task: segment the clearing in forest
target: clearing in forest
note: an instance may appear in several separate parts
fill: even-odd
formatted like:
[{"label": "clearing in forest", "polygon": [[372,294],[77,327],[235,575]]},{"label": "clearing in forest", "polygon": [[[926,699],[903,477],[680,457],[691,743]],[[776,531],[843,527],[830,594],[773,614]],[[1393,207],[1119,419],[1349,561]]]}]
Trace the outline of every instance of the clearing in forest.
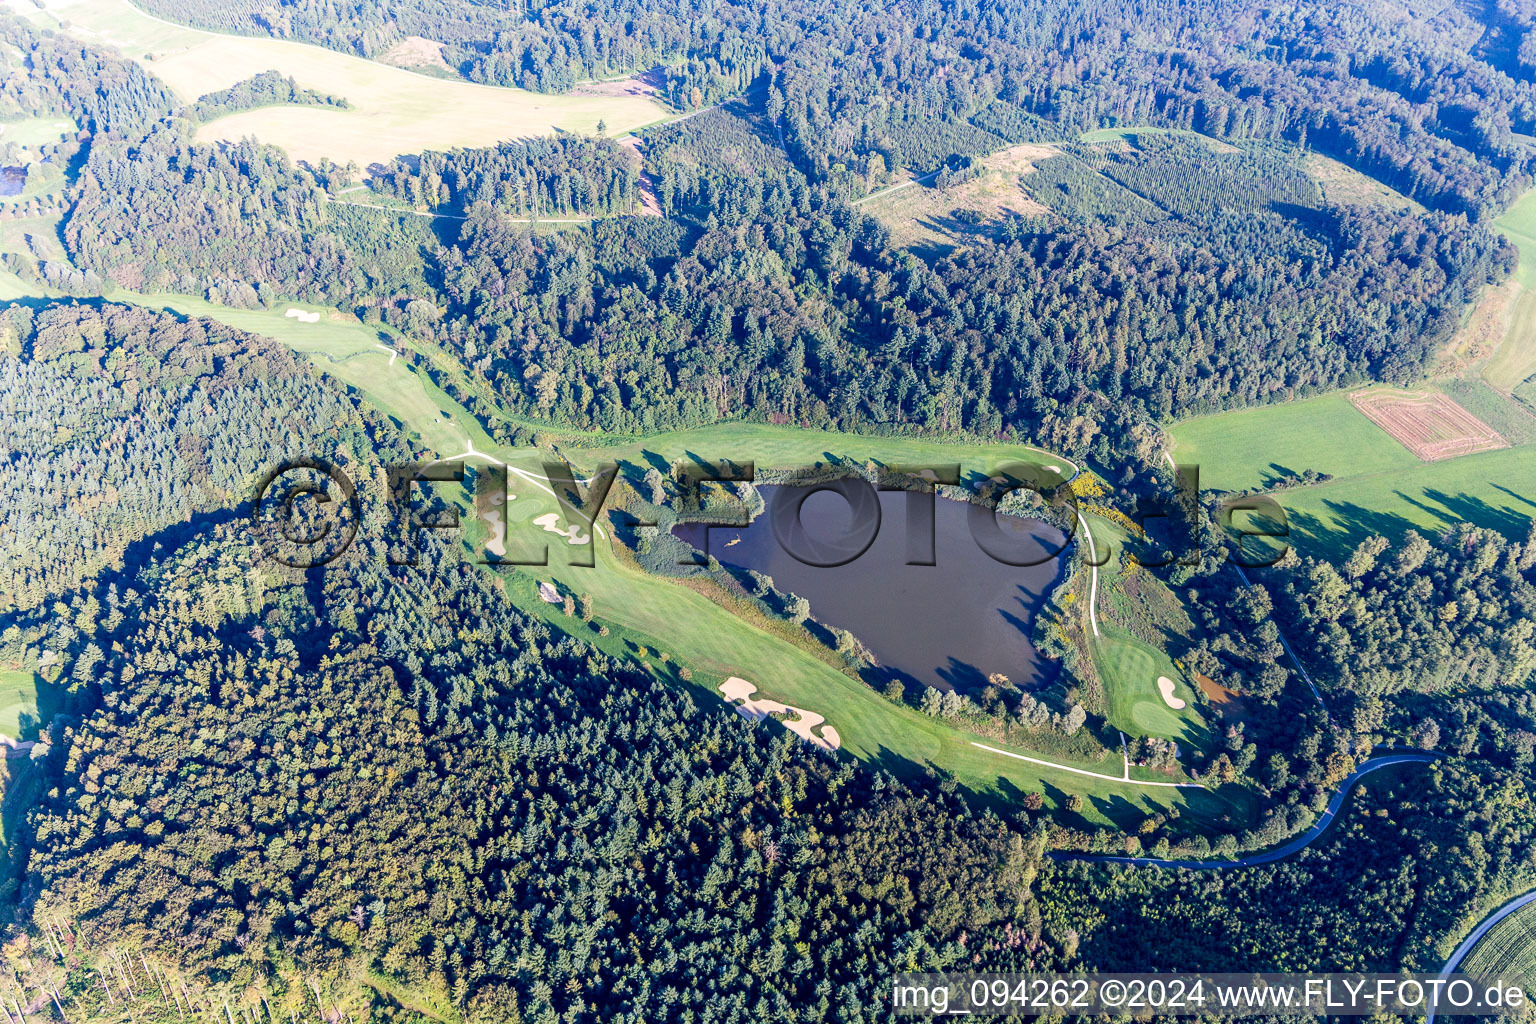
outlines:
[{"label": "clearing in forest", "polygon": [[1351,394],[1350,400],[1358,409],[1421,460],[1430,462],[1507,447],[1508,443],[1502,436],[1441,392],[1411,392],[1372,389]]},{"label": "clearing in forest", "polygon": [[972,237],[990,235],[1008,216],[1041,216],[1050,212],[1020,187],[1020,179],[1033,171],[1036,162],[1057,155],[1059,151],[1049,145],[1023,144],[1000,151],[980,161],[980,170],[975,177],[943,189],[927,184],[917,184],[872,197],[864,207],[890,230],[892,244],[915,250],[948,250]]},{"label": "clearing in forest", "polygon": [[0,735],[16,741],[36,740],[41,719],[38,704],[38,678],[31,670],[0,670]]},{"label": "clearing in forest", "polygon": [[1317,153],[1310,153],[1304,159],[1301,166],[1317,184],[1327,202],[1332,204],[1372,206],[1417,214],[1425,211],[1423,206],[1373,178],[1341,162]]},{"label": "clearing in forest", "polygon": [[664,117],[667,112],[642,91],[611,90],[602,94],[549,95],[434,77],[304,43],[212,33],[162,21],[136,9],[126,0],[43,0],[40,9],[29,1],[5,0],[8,9],[42,27],[62,30],[89,43],[112,45],[165,82],[182,99],[189,102],[270,69],[291,77],[301,86],[348,100],[350,109],[289,106],[268,107],[232,114],[201,126],[198,140],[237,140],[248,135],[285,149],[293,157],[314,162],[325,156],[339,163],[355,161],[361,166],[428,149],[487,146],[502,140],[548,135],[557,130],[593,134],[600,119],[615,136]]}]

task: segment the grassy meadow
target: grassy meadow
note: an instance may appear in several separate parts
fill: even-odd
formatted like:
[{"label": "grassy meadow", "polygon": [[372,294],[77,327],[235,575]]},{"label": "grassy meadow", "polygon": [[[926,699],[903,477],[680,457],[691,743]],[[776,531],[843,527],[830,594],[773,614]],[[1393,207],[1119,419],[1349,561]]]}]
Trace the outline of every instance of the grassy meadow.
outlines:
[{"label": "grassy meadow", "polygon": [[1466,520],[1523,539],[1536,508],[1536,452],[1528,444],[1425,464],[1353,408],[1343,393],[1300,402],[1231,412],[1186,421],[1170,428],[1175,461],[1200,464],[1202,487],[1233,490],[1269,486],[1281,468],[1299,472],[1311,468],[1335,477],[1323,484],[1277,490],[1271,495],[1287,513],[1292,543],[1302,555],[1339,557],[1368,535],[1379,533],[1395,540],[1411,529],[1433,533]]},{"label": "grassy meadow", "polygon": [[36,739],[40,722],[38,680],[31,670],[0,670],[0,735],[16,740]]},{"label": "grassy meadow", "polygon": [[80,130],[73,119],[62,115],[50,115],[0,123],[0,143],[14,142],[28,149],[59,143],[67,136],[75,134]]},{"label": "grassy meadow", "polygon": [[433,77],[300,42],[213,33],[165,22],[138,10],[126,0],[45,0],[40,9],[28,4],[12,8],[42,27],[63,28],[86,41],[112,45],[165,82],[178,96],[189,102],[270,69],[294,78],[299,85],[348,100],[350,110],[281,106],[241,112],[202,126],[197,136],[203,140],[237,140],[248,135],[284,148],[292,157],[313,162],[325,156],[341,164],[353,159],[361,166],[430,148],[486,146],[501,140],[548,135],[558,131],[593,133],[601,119],[616,136],[664,117],[666,110],[643,95],[550,95]]},{"label": "grassy meadow", "polygon": [[1201,487],[1229,490],[1245,490],[1269,486],[1281,476],[1310,469],[1337,477],[1381,472],[1408,471],[1422,463],[1356,409],[1343,392],[1300,401],[1231,411],[1184,421],[1169,429],[1174,443],[1171,454],[1180,465],[1199,465]]},{"label": "grassy meadow", "polygon": [[1536,378],[1536,188],[1527,193],[1493,223],[1520,251],[1520,259],[1514,276],[1515,292],[1508,302],[1503,317],[1503,338],[1482,368],[1482,376],[1494,388],[1522,399],[1536,409],[1536,395],[1526,382]]}]

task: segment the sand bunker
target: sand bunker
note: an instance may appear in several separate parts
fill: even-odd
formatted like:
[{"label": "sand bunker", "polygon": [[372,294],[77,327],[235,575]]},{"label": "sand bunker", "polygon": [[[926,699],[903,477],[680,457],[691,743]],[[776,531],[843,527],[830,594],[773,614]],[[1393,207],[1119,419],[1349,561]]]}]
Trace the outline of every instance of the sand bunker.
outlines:
[{"label": "sand bunker", "polygon": [[534,519],[533,523],[548,532],[567,538],[568,543],[572,545],[578,545],[587,543],[589,539],[581,530],[580,526],[574,524],[567,529],[562,530],[557,525],[560,516],[556,513],[547,513]]},{"label": "sand bunker", "polygon": [[319,321],[321,315],[317,312],[308,312],[295,308],[291,307],[286,310],[284,316],[290,318],[295,318],[305,323],[315,323]]},{"label": "sand bunker", "polygon": [[544,602],[552,604],[560,604],[564,602],[556,587],[552,583],[545,581],[541,581],[538,585],[538,592],[540,597]]},{"label": "sand bunker", "polygon": [[490,497],[490,507],[482,514],[482,518],[491,529],[492,535],[486,544],[487,551],[498,557],[504,557],[506,553],[505,543],[506,533],[506,525],[502,515],[501,507],[504,503],[503,495],[495,494]]},{"label": "sand bunker", "polygon": [[1182,699],[1174,696],[1175,682],[1164,675],[1157,679],[1157,685],[1165,705],[1175,710],[1183,710],[1186,706],[1186,702]]},{"label": "sand bunker", "polygon": [[[816,713],[769,700],[754,700],[751,695],[757,691],[756,685],[739,677],[729,677],[718,688],[728,702],[735,704],[737,712],[752,721],[760,721],[772,714],[791,714],[799,717],[780,720],[786,728],[808,742],[826,749],[839,749],[840,737],[835,728],[825,724],[824,717]],[[822,726],[819,736],[814,731],[816,726]]]}]

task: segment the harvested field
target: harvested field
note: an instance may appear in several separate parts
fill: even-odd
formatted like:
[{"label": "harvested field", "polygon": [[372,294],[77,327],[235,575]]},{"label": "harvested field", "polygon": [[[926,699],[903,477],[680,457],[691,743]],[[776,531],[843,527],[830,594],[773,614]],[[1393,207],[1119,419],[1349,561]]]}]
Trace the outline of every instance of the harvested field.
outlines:
[{"label": "harvested field", "polygon": [[1509,443],[1494,430],[1440,392],[1419,392],[1369,390],[1350,394],[1351,402],[1364,414],[1422,461],[1430,462],[1507,447]]},{"label": "harvested field", "polygon": [[410,35],[377,57],[380,63],[408,69],[424,69],[452,73],[452,69],[444,57],[441,43],[420,36]]}]

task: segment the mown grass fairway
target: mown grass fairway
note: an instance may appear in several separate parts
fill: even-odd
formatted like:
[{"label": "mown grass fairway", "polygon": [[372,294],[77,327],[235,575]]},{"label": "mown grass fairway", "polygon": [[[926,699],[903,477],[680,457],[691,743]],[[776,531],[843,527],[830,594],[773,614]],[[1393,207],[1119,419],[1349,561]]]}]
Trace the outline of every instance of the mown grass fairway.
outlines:
[{"label": "mown grass fairway", "polygon": [[80,130],[70,117],[50,115],[0,123],[0,143],[13,142],[29,149],[57,143]]},{"label": "mown grass fairway", "polygon": [[38,703],[38,681],[34,672],[22,670],[0,670],[0,734],[15,740],[36,739],[40,721]]},{"label": "mown grass fairway", "polygon": [[19,0],[10,0],[9,9],[47,28],[62,27],[85,41],[110,44],[142,64],[187,102],[270,69],[292,77],[302,86],[347,99],[352,109],[340,110],[303,107],[273,107],[238,113],[201,127],[200,140],[237,140],[248,135],[282,147],[294,158],[316,161],[325,156],[342,164],[354,159],[360,166],[425,149],[491,145],[500,140],[552,134],[556,129],[591,134],[602,119],[615,136],[665,116],[665,109],[641,95],[548,95],[436,78],[303,43],[218,34],[172,24],[143,13],[124,0],[48,0],[42,11]]},{"label": "mown grass fairway", "polygon": [[1483,936],[1459,966],[1458,973],[1488,977],[1497,976],[1522,985],[1529,991],[1536,982],[1536,904],[1527,904],[1498,923]]}]

